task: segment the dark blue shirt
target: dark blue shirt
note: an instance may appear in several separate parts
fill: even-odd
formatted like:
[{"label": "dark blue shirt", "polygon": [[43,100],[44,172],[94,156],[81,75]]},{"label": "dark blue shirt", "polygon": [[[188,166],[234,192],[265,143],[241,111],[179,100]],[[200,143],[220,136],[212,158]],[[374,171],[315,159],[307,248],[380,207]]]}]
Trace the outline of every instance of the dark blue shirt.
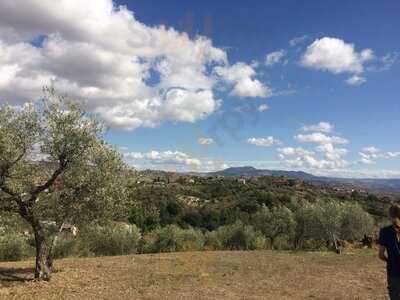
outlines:
[{"label": "dark blue shirt", "polygon": [[378,244],[379,244],[385,247],[388,255],[387,270],[388,276],[393,277],[400,277],[400,243],[397,241],[396,232],[392,225],[383,228],[380,230]]}]

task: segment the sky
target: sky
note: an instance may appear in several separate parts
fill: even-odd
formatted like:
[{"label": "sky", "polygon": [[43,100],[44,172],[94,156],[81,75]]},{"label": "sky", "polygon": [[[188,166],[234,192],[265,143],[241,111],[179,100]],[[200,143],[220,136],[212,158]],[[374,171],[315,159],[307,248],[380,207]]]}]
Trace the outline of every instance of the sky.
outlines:
[{"label": "sky", "polygon": [[250,166],[267,169],[300,170],[324,176],[400,178],[400,103],[399,95],[400,73],[400,2],[396,0],[310,1],[193,1],[29,0],[1,0],[0,5],[0,104],[21,105],[41,98],[43,86],[50,86],[84,104],[89,112],[98,115],[108,126],[106,140],[121,152],[125,160],[137,169],[160,169],[174,171],[212,171],[234,166]]}]

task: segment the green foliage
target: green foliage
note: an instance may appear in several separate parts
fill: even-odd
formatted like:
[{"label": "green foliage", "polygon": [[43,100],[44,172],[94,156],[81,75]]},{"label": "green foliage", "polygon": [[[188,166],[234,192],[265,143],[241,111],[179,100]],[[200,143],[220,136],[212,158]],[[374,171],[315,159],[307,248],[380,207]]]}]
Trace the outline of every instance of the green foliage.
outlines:
[{"label": "green foliage", "polygon": [[58,259],[59,258],[63,258],[73,256],[83,256],[80,248],[81,244],[79,244],[80,239],[76,237],[63,236],[59,238],[58,237],[57,241],[53,247],[53,254],[54,258]]},{"label": "green foliage", "polygon": [[280,205],[270,208],[264,207],[254,215],[252,219],[252,223],[255,229],[261,232],[269,241],[272,248],[274,248],[274,243],[278,237],[279,238],[283,236],[287,239],[292,239],[295,231],[296,224],[293,213],[287,207]]},{"label": "green foliage", "polygon": [[261,233],[254,230],[252,226],[246,225],[240,221],[238,221],[233,224],[225,226],[219,227],[216,231],[206,234],[207,247],[214,250],[250,250],[261,249],[265,247],[265,239]]},{"label": "green foliage", "polygon": [[374,221],[371,215],[366,212],[362,208],[359,204],[346,204],[343,208],[340,236],[341,238],[351,242],[361,240],[364,235],[372,233],[374,229]]},{"label": "green foliage", "polygon": [[33,247],[30,246],[26,237],[20,235],[14,234],[5,234],[0,237],[0,261],[17,261],[29,257],[33,255],[34,251]]},{"label": "green foliage", "polygon": [[95,226],[91,228],[86,228],[80,237],[81,241],[81,248],[83,245],[84,249],[79,250],[95,256],[99,256],[132,254],[137,252],[141,235],[140,231],[135,225],[131,225],[130,228],[119,228],[108,226]]},{"label": "green foliage", "polygon": [[166,252],[189,251],[195,251],[202,250],[204,246],[205,241],[204,236],[201,231],[190,228],[188,229],[182,229],[175,225],[168,225],[168,226],[154,230],[145,239],[144,252]]},{"label": "green foliage", "polygon": [[364,234],[371,235],[373,228],[373,219],[369,214],[364,211],[360,205],[349,203],[343,203],[332,201],[322,202],[324,201],[318,201],[314,203],[305,202],[301,204],[292,205],[296,222],[294,245],[295,248],[320,248],[326,245],[326,241],[331,241],[335,235],[338,238],[350,241],[359,241]]}]

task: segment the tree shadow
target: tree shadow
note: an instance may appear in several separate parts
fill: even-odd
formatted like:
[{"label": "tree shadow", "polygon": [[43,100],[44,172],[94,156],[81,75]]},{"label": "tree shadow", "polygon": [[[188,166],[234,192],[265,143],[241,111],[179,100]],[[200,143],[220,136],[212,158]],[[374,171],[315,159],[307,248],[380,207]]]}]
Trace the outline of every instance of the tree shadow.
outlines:
[{"label": "tree shadow", "polygon": [[33,276],[34,272],[34,268],[30,267],[24,268],[8,268],[0,267],[0,286],[3,286],[8,285],[14,282],[26,282],[34,280]]}]

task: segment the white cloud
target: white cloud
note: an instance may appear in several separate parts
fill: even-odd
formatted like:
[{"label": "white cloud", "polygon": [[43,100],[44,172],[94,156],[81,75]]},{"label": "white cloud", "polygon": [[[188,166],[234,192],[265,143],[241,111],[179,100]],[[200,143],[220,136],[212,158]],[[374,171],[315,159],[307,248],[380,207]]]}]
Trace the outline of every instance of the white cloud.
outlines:
[{"label": "white cloud", "polygon": [[233,86],[231,93],[231,95],[239,97],[259,97],[264,98],[268,97],[272,95],[272,90],[267,86],[262,83],[258,80],[253,77],[256,75],[254,68],[249,65],[242,62],[239,62],[231,66],[218,66],[214,69],[216,74],[221,77],[229,84]]},{"label": "white cloud", "polygon": [[302,130],[305,131],[316,131],[320,132],[329,133],[334,129],[334,126],[328,122],[319,122],[318,124],[312,125],[307,125],[302,127]]},{"label": "white cloud", "polygon": [[400,52],[390,52],[392,53],[388,53],[381,57],[377,60],[374,61],[376,62],[372,65],[368,66],[367,70],[370,71],[374,71],[379,72],[388,70],[394,65],[399,62],[400,54]]},{"label": "white cloud", "polygon": [[270,53],[266,55],[265,60],[265,65],[267,66],[271,66],[278,63],[283,59],[286,54],[284,50],[282,48],[281,50],[273,52]]},{"label": "white cloud", "polygon": [[347,140],[341,137],[335,136],[328,136],[324,134],[319,132],[314,132],[316,133],[308,134],[304,134],[306,135],[300,134],[296,135],[294,138],[300,142],[309,142],[323,144],[347,144],[348,142]]},{"label": "white cloud", "polygon": [[300,147],[295,148],[293,147],[283,147],[285,148],[280,148],[277,150],[280,154],[284,156],[295,155],[310,155],[315,154],[311,151],[309,151],[304,149]]},{"label": "white cloud", "polygon": [[358,161],[358,163],[365,164],[375,164],[377,159],[388,159],[395,158],[399,156],[400,156],[400,152],[394,152],[388,151],[390,152],[385,152],[374,146],[367,146],[369,147],[364,147],[361,152],[359,152],[360,157],[361,157]]},{"label": "white cloud", "polygon": [[367,146],[369,147],[365,147],[362,149],[364,153],[365,152],[366,152],[370,154],[379,153],[381,150],[377,148],[374,146]]},{"label": "white cloud", "polygon": [[362,73],[364,70],[364,63],[374,58],[373,50],[369,49],[365,49],[360,52],[356,52],[353,44],[347,43],[340,39],[328,37],[324,37],[316,40],[310,45],[309,45],[301,60],[301,64],[306,67],[319,70],[329,71],[333,73]]},{"label": "white cloud", "polygon": [[392,158],[400,156],[400,152],[387,152],[387,156],[391,158]]},{"label": "white cloud", "polygon": [[371,165],[376,163],[376,162],[370,159],[363,157],[361,158],[360,158],[358,162],[362,164],[364,164]]},{"label": "white cloud", "polygon": [[149,167],[159,166],[160,167],[176,167],[176,168],[189,166],[194,167],[199,167],[201,164],[201,159],[197,158],[183,152],[177,151],[157,151],[153,150],[151,151],[142,153],[140,152],[127,152],[123,153],[123,156],[134,165],[137,164],[140,166]]},{"label": "white cloud", "polygon": [[334,161],[330,161],[322,159],[316,159],[314,156],[310,155],[306,155],[295,158],[296,159],[286,160],[285,162],[287,166],[296,168],[317,169],[333,169],[338,167],[340,168],[344,166],[341,161],[338,165],[338,163]]},{"label": "white cloud", "polygon": [[222,160],[215,159],[204,157],[203,158],[194,156],[190,154],[180,151],[173,151],[169,150],[165,151],[159,151],[153,150],[146,152],[130,152],[126,149],[120,149],[125,160],[136,168],[139,169],[151,169],[171,171],[189,172],[190,171],[206,172],[219,170],[227,168],[231,165],[230,164]]},{"label": "white cloud", "polygon": [[281,144],[281,142],[273,137],[271,136],[270,136],[266,138],[255,138],[255,137],[247,139],[247,143],[252,144],[258,146],[268,147],[270,146],[277,145]]},{"label": "white cloud", "polygon": [[334,163],[336,167],[340,167],[346,165],[346,161],[342,157],[347,154],[348,150],[344,148],[337,148],[332,144],[323,144],[316,147],[316,150],[320,152],[324,153],[325,159]]},{"label": "white cloud", "polygon": [[356,75],[353,75],[353,76],[347,79],[346,82],[349,85],[353,86],[357,86],[362,84],[366,82],[367,81],[366,78]]},{"label": "white cloud", "polygon": [[202,137],[198,139],[198,143],[202,145],[210,145],[214,143],[214,140],[211,138]]},{"label": "white cloud", "polygon": [[289,44],[291,47],[296,46],[304,42],[305,42],[305,40],[309,37],[306,35],[297,37],[294,38],[289,41]]},{"label": "white cloud", "polygon": [[[336,148],[331,144],[322,144],[316,147],[316,151],[324,153],[324,159],[319,159],[315,157],[315,153],[311,151],[306,150],[300,147],[296,148],[290,147],[282,148],[278,149],[280,159],[283,159],[287,166],[292,167],[298,168],[319,169],[326,169],[341,168],[345,167],[348,163],[342,157],[348,153],[347,149],[341,148]],[[287,156],[297,156],[292,159],[287,159]]]},{"label": "white cloud", "polygon": [[113,107],[102,106],[94,109],[94,111],[99,114],[110,124],[117,128],[128,130],[132,130],[138,127],[152,127],[156,126],[162,121],[175,121],[188,122],[192,123],[205,118],[216,110],[220,104],[220,100],[214,100],[212,91],[205,91],[193,92],[181,89],[171,89],[161,98],[157,97],[146,99],[132,99],[129,103],[117,105]]},{"label": "white cloud", "polygon": [[257,110],[261,112],[269,109],[269,106],[265,104],[261,104],[263,105],[259,105],[257,109]]},{"label": "white cloud", "polygon": [[[14,104],[19,104],[40,98],[42,85],[52,85],[59,91],[79,100],[85,99],[89,110],[98,114],[106,120],[109,125],[130,130],[140,126],[153,127],[165,121],[194,122],[203,119],[216,111],[221,103],[214,97],[214,90],[223,83],[233,86],[232,94],[245,97],[267,97],[271,90],[255,78],[256,74],[253,68],[242,63],[228,67],[227,55],[224,50],[214,47],[210,39],[199,36],[191,39],[187,34],[162,26],[147,26],[136,19],[133,13],[124,6],[115,6],[111,0],[63,0],[59,1],[47,0],[5,0],[0,2],[0,101],[7,101]],[[217,66],[225,71],[219,75],[214,71]]]}]

